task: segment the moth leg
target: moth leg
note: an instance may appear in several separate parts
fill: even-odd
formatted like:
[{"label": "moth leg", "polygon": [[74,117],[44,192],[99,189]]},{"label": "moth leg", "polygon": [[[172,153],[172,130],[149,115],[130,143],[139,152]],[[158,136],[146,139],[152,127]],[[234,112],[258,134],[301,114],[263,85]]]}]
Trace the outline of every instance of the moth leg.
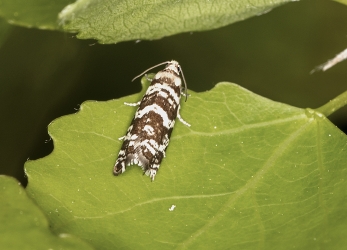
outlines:
[{"label": "moth leg", "polygon": [[142,101],[140,101],[136,103],[132,103],[124,102],[125,105],[130,106],[139,106],[141,102]]},{"label": "moth leg", "polygon": [[123,136],[117,139],[120,140],[122,140],[120,141],[125,140],[123,139],[127,136]]},{"label": "moth leg", "polygon": [[178,109],[177,117],[180,121],[181,122],[185,125],[189,127],[192,126],[184,120],[180,115],[179,111]]},{"label": "moth leg", "polygon": [[[181,92],[181,96],[182,94],[185,98],[186,96],[186,94],[182,91]],[[188,92],[187,95],[189,98],[191,96]]]}]

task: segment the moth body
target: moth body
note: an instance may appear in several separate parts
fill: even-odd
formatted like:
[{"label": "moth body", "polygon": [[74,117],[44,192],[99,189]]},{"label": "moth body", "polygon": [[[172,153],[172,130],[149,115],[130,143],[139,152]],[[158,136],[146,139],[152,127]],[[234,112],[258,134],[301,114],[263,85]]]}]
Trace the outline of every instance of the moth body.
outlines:
[{"label": "moth body", "polygon": [[158,72],[154,77],[151,83],[141,101],[135,104],[125,103],[130,106],[139,106],[125,136],[120,139],[124,140],[122,146],[115,164],[113,173],[117,176],[125,171],[126,167],[134,164],[138,165],[144,170],[144,174],[149,175],[153,181],[164,157],[177,116],[181,122],[187,126],[191,126],[182,119],[179,113],[180,109],[180,99],[182,91],[182,82],[180,76],[180,67],[177,61],[169,61],[164,70]]}]

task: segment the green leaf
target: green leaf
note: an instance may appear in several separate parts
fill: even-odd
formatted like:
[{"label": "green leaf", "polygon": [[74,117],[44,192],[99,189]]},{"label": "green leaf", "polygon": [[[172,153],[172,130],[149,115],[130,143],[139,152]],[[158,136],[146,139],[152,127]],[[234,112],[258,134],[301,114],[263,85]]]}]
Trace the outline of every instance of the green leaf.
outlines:
[{"label": "green leaf", "polygon": [[28,27],[34,27],[42,29],[60,29],[57,19],[58,18],[58,14],[67,4],[71,3],[71,0],[24,0],[0,0],[0,16],[7,20],[9,23],[23,26]]},{"label": "green leaf", "polygon": [[334,0],[334,1],[347,5],[347,0]]},{"label": "green leaf", "polygon": [[82,104],[80,112],[57,119],[49,125],[49,132],[54,141],[55,148],[52,154],[42,159],[27,162],[25,168],[29,179],[28,192],[47,215],[55,232],[68,232],[90,242],[98,249],[184,249],[225,249],[229,248],[244,249],[323,249],[343,249],[346,244],[347,217],[346,180],[347,140],[345,135],[327,120],[322,114],[310,109],[305,110],[278,103],[259,96],[237,85],[224,82],[207,92],[201,93],[190,92],[191,96],[186,103],[182,102],[181,116],[191,124],[190,128],[177,121],[168,150],[154,182],[136,166],[128,167],[126,172],[116,177],[112,175],[113,166],[121,146],[118,138],[124,135],[136,108],[127,106],[123,102],[137,102],[143,93],[105,102],[88,101]]},{"label": "green leaf", "polygon": [[113,43],[136,39],[157,39],[167,36],[183,32],[202,31],[218,28],[257,15],[264,13],[273,8],[280,5],[292,1],[290,0],[250,0],[246,1],[242,0],[236,0],[232,1],[224,0],[211,0],[199,1],[185,0],[181,1],[171,0],[161,1],[121,0],[110,0],[106,1],[94,0],[80,0],[68,6],[61,12],[59,16],[65,30],[79,33],[77,37],[84,39],[96,38],[100,43]]},{"label": "green leaf", "polygon": [[0,174],[0,198],[1,202],[0,217],[0,243],[1,249],[85,249],[92,249],[90,246],[78,239],[70,235],[64,234],[57,237],[50,232],[47,220],[44,215],[28,196],[25,191],[15,179]]}]

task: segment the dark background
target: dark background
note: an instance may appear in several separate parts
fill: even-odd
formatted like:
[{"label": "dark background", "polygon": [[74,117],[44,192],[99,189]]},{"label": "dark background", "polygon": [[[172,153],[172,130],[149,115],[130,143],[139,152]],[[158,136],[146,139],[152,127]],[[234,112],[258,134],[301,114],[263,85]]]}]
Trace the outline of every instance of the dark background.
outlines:
[{"label": "dark background", "polygon": [[[265,14],[212,31],[187,33],[152,41],[133,41],[110,45],[101,45],[92,40],[77,40],[73,34],[16,27],[11,29],[0,50],[0,81],[1,85],[0,98],[0,161],[0,174],[12,175],[26,185],[23,167],[26,160],[44,157],[53,150],[53,142],[48,140],[47,125],[58,117],[76,112],[80,104],[87,100],[105,101],[134,93],[140,91],[140,81],[131,82],[132,78],[148,68],[161,62],[174,59],[182,65],[189,89],[199,92],[208,90],[221,81],[233,82],[270,99],[303,108],[317,108],[336,96],[347,90],[347,62],[343,62],[325,72],[309,73],[313,68],[327,61],[347,47],[347,6],[332,1],[314,0],[286,4]],[[347,126],[347,108],[343,108],[328,118],[344,132]]]}]

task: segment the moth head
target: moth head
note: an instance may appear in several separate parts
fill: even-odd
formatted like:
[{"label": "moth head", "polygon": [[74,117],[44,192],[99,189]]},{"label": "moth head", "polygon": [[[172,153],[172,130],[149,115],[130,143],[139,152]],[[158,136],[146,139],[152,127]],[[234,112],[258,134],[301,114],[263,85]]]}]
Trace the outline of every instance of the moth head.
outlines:
[{"label": "moth head", "polygon": [[131,80],[133,81],[137,78],[141,76],[150,70],[164,64],[167,64],[165,68],[165,70],[169,70],[174,72],[178,75],[180,75],[181,73],[183,80],[184,84],[184,88],[185,96],[186,97],[185,101],[187,101],[188,94],[187,93],[187,86],[186,81],[184,76],[183,71],[180,66],[178,62],[174,60],[170,60],[172,61],[168,61],[160,63],[154,66],[149,68]]},{"label": "moth head", "polygon": [[178,75],[180,75],[181,70],[180,67],[179,63],[177,61],[171,60],[173,61],[168,62],[168,64],[167,64],[165,69],[166,69],[170,70],[174,72]]}]

